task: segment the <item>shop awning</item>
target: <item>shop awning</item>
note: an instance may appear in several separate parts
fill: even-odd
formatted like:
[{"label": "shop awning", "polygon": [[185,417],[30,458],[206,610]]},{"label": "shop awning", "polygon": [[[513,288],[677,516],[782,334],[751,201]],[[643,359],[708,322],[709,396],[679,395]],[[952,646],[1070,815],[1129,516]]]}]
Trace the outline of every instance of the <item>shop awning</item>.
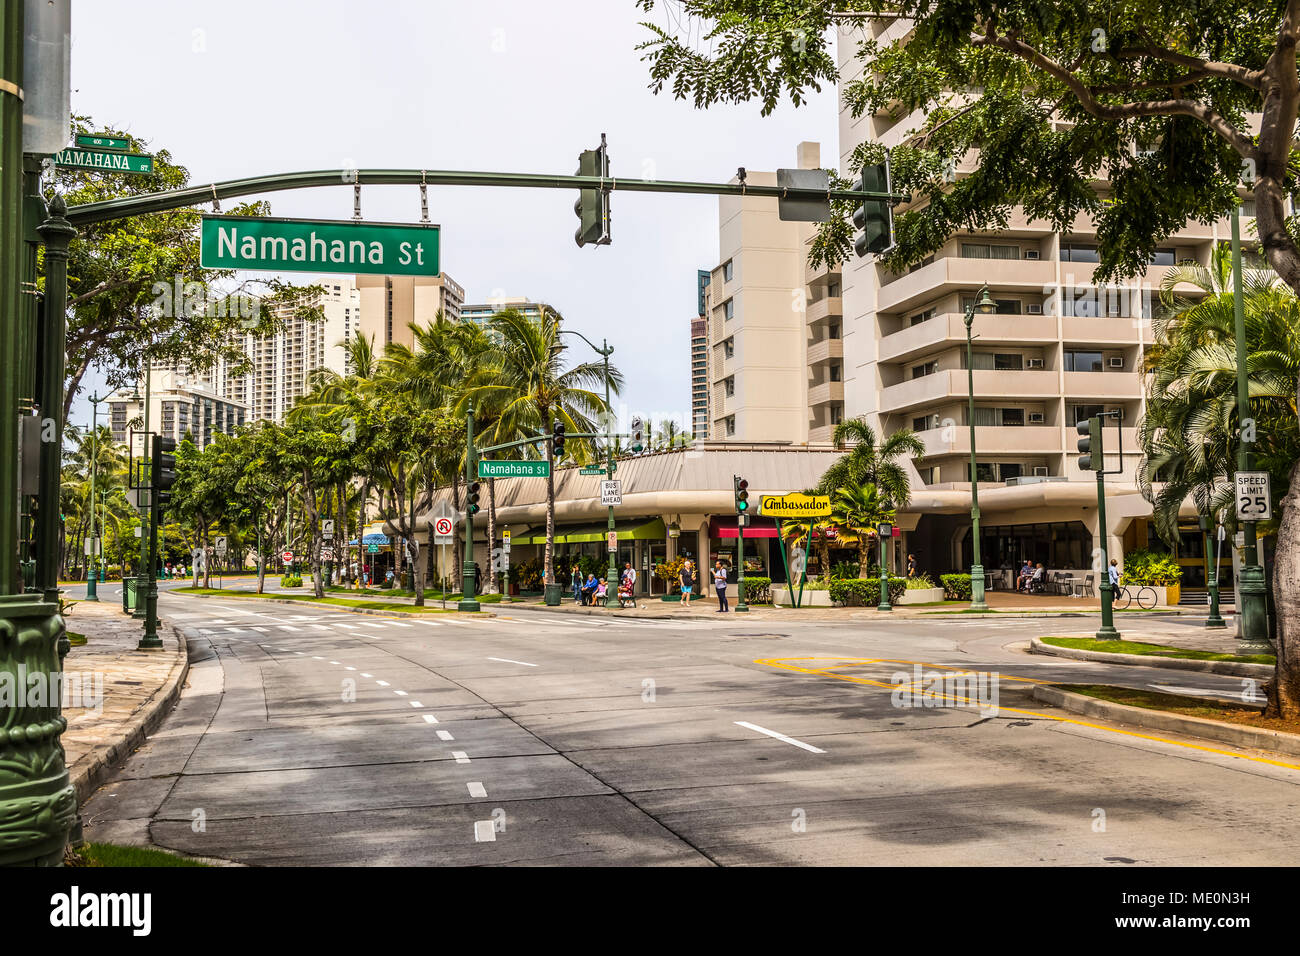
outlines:
[{"label": "shop awning", "polygon": [[[738,538],[737,516],[733,515],[711,517],[709,525],[709,538]],[[755,516],[750,519],[750,523],[745,529],[745,538],[778,538],[778,529],[773,519]]]},{"label": "shop awning", "polygon": [[[615,529],[620,542],[634,540],[664,540],[668,533],[662,518],[649,519],[634,519],[630,521],[616,521]],[[556,526],[554,543],[604,542],[608,531],[608,521],[572,526]],[[545,527],[530,530],[528,539],[520,536],[513,539],[519,544],[546,544]]]}]

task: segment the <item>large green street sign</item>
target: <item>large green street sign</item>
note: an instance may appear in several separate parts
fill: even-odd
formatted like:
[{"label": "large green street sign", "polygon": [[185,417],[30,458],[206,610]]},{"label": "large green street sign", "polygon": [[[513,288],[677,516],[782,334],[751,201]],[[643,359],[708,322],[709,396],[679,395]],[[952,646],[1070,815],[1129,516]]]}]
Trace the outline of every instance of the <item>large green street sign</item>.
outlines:
[{"label": "large green street sign", "polygon": [[478,463],[478,478],[539,477],[547,477],[550,472],[550,463],[545,460],[503,461],[486,460],[480,459]]},{"label": "large green street sign", "polygon": [[55,165],[142,174],[150,174],[154,173],[153,159],[150,155],[119,152],[108,152],[71,147],[54,154]]},{"label": "large green street sign", "polygon": [[439,226],[319,220],[298,220],[212,215],[204,215],[201,230],[201,264],[204,268],[335,273],[436,276],[439,272]]}]

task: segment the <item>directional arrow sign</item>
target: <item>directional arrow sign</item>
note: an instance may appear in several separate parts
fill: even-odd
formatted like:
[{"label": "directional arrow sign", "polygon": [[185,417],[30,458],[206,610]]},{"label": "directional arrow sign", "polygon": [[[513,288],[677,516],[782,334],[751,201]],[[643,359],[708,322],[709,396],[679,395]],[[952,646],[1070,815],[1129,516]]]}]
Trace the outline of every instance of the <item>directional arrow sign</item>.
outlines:
[{"label": "directional arrow sign", "polygon": [[439,226],[429,225],[283,219],[204,215],[201,228],[201,266],[208,268],[362,274],[435,276],[439,274]]},{"label": "directional arrow sign", "polygon": [[78,147],[88,147],[94,149],[102,149],[124,151],[129,149],[128,139],[115,137],[83,134],[77,134],[74,141]]},{"label": "directional arrow sign", "polygon": [[153,158],[149,155],[118,152],[107,152],[71,147],[54,154],[55,165],[62,166],[95,169],[142,174],[152,174],[154,170]]}]

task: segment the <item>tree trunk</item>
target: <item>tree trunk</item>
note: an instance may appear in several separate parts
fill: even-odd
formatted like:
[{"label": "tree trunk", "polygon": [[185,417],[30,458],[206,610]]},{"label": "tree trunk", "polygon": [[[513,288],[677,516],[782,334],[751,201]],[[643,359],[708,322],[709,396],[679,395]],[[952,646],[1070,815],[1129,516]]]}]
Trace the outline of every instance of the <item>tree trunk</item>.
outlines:
[{"label": "tree trunk", "polygon": [[1289,490],[1281,505],[1281,518],[1276,540],[1273,587],[1277,624],[1277,661],[1275,677],[1265,687],[1268,700],[1266,715],[1287,720],[1300,719],[1300,461],[1291,470]]},{"label": "tree trunk", "polygon": [[859,532],[859,539],[858,543],[859,551],[859,578],[863,579],[867,577],[867,571],[870,558],[870,548],[869,541],[864,532]]},{"label": "tree trunk", "polygon": [[553,563],[555,522],[554,517],[555,492],[554,479],[554,458],[550,443],[548,441],[548,460],[550,464],[546,481],[547,496],[546,501],[546,539],[544,549],[544,584],[555,584]]}]

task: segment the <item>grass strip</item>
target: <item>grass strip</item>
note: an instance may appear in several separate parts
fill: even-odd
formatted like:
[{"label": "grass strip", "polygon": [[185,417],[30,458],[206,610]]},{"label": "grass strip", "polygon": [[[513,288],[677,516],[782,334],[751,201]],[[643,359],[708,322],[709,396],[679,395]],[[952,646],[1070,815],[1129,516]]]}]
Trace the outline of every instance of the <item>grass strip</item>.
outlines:
[{"label": "grass strip", "polygon": [[1183,648],[1175,646],[1123,640],[1104,641],[1091,638],[1075,638],[1050,636],[1039,638],[1045,644],[1067,648],[1098,652],[1212,661],[1226,661],[1274,665],[1276,661],[1274,655],[1240,655]]},{"label": "grass strip", "polygon": [[1263,716],[1259,710],[1210,699],[1197,699],[1179,695],[1107,685],[1082,685],[1060,684],[1055,686],[1063,690],[1115,703],[1262,729],[1300,734],[1300,721],[1290,721]]}]

